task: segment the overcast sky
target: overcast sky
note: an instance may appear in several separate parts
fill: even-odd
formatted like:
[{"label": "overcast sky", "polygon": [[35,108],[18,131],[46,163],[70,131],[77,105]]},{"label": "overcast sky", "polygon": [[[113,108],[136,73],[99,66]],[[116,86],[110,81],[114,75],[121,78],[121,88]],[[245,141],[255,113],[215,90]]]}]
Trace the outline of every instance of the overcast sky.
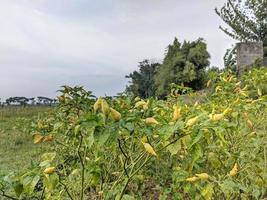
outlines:
[{"label": "overcast sky", "polygon": [[162,60],[165,49],[173,40],[175,36],[181,41],[185,40],[196,40],[199,36],[206,40],[211,57],[211,66],[217,66],[222,67],[225,50],[235,42],[218,29],[222,22],[213,9],[222,5],[225,0],[87,0],[0,0],[0,98],[6,98],[10,96],[25,96],[29,97],[41,95],[53,97],[61,85],[84,85],[88,90],[92,90],[97,95],[113,95],[124,90],[127,80],[124,76],[137,68],[138,62],[146,58]]}]

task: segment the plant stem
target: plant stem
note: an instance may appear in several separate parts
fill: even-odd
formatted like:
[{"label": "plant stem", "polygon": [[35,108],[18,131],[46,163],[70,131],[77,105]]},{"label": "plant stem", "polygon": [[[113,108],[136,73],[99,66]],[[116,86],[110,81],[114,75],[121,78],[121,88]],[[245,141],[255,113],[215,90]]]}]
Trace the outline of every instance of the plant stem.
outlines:
[{"label": "plant stem", "polygon": [[127,177],[126,181],[123,187],[123,189],[120,194],[119,200],[121,200],[122,199],[126,189],[129,183],[130,179],[130,177]]},{"label": "plant stem", "polygon": [[44,198],[45,186],[42,191],[42,193],[40,199],[41,200],[45,199]]},{"label": "plant stem", "polygon": [[81,134],[80,141],[78,148],[78,154],[82,169],[81,180],[81,189],[80,200],[83,200],[84,192],[84,175],[85,169],[84,162],[82,158],[82,156],[80,150],[80,149],[82,145],[83,140],[83,136]]},{"label": "plant stem", "polygon": [[118,143],[120,151],[121,151],[125,158],[123,165],[124,171],[127,176],[128,178],[129,176],[126,168],[127,160],[128,162],[128,157],[126,153],[124,151],[121,145],[120,139],[118,139]]},{"label": "plant stem", "polygon": [[14,200],[18,200],[18,199],[13,197],[6,194],[5,194],[4,190],[1,189],[2,195],[1,193],[2,196],[7,198],[10,199]]},{"label": "plant stem", "polygon": [[59,184],[60,182],[61,186],[62,184],[67,194],[71,200],[74,200],[70,193],[69,192],[69,191],[66,185],[60,180],[59,179]]}]

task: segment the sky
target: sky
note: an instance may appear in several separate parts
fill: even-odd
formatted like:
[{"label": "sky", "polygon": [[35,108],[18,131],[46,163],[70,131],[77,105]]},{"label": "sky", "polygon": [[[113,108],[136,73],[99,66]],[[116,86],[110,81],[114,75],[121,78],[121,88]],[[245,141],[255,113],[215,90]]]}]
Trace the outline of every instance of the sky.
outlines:
[{"label": "sky", "polygon": [[179,41],[188,40],[195,40],[200,37],[206,40],[211,57],[211,66],[223,67],[223,56],[227,48],[236,42],[219,30],[219,25],[224,25],[221,19],[215,14],[214,8],[223,6],[224,0],[86,0],[0,0],[0,98],[4,99],[13,96],[24,96],[29,97],[44,96],[53,97],[57,95],[56,91],[63,85],[83,85],[87,89],[93,91],[95,95],[114,95],[124,90],[128,81],[124,76],[138,69],[138,62],[148,58],[158,61],[163,59],[166,47],[177,37]]}]

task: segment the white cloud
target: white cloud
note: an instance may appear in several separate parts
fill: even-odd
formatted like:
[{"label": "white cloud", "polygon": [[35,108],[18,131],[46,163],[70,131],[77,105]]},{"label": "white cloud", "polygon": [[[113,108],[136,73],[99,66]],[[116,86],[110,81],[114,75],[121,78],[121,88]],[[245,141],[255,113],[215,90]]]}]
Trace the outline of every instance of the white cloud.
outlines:
[{"label": "white cloud", "polygon": [[139,61],[146,58],[162,59],[165,48],[176,36],[181,40],[194,40],[201,36],[206,39],[212,58],[212,64],[221,66],[223,54],[233,41],[221,32],[218,28],[221,21],[214,13],[214,7],[221,4],[223,0],[212,1],[206,0],[190,0],[186,1],[168,0],[164,1],[158,0],[135,1],[127,0],[84,1],[78,0],[73,1],[55,0],[12,0],[0,2],[0,23],[1,27],[0,38],[0,85],[5,89],[1,89],[0,96],[5,97],[19,94],[33,96],[40,92],[44,95],[53,95],[60,85],[68,83],[83,84],[92,89],[98,94],[115,94],[123,89],[126,81],[123,76],[135,69]]}]

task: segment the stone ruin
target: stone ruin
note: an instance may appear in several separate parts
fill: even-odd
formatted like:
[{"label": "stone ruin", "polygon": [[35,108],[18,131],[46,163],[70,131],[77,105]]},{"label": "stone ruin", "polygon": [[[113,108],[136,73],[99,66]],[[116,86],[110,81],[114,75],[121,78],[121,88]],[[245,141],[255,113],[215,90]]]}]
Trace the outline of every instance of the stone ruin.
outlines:
[{"label": "stone ruin", "polygon": [[247,69],[249,69],[253,64],[258,63],[262,64],[263,66],[267,66],[267,59],[262,56],[264,55],[263,48],[263,43],[261,42],[239,42],[241,43],[237,43],[236,47],[237,51],[237,72],[240,77],[240,74]]}]

